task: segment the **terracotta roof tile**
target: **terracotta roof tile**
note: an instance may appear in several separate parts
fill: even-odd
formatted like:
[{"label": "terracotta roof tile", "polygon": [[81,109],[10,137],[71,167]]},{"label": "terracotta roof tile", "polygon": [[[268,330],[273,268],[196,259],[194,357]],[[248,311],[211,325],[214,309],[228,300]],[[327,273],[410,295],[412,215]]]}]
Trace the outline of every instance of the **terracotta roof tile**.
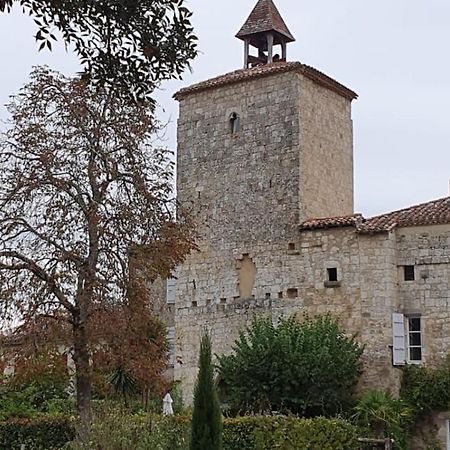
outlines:
[{"label": "terracotta roof tile", "polygon": [[299,227],[301,231],[313,230],[334,228],[347,227],[357,227],[363,220],[362,214],[355,214],[353,215],[341,216],[337,217],[325,218],[310,219],[302,223]]},{"label": "terracotta roof tile", "polygon": [[288,42],[292,42],[296,40],[292,35],[275,5],[272,0],[259,0],[245,23],[236,36],[241,39],[245,39],[247,37],[259,33],[263,33],[269,31],[275,31],[284,36]]},{"label": "terracotta roof tile", "polygon": [[300,231],[347,227],[352,226],[360,233],[372,233],[387,232],[397,228],[434,225],[443,224],[450,224],[450,197],[439,199],[400,210],[366,219],[360,214],[339,217],[327,218],[310,219],[302,223],[299,227]]},{"label": "terracotta roof tile", "polygon": [[446,224],[450,224],[450,197],[446,197],[441,199],[436,200],[403,209],[371,218],[365,221],[360,230],[362,232],[375,232],[388,231],[395,228],[410,227],[427,225]]},{"label": "terracotta roof tile", "polygon": [[187,96],[195,93],[226,85],[239,83],[251,79],[287,72],[295,72],[300,73],[321,85],[337,93],[350,100],[357,99],[357,94],[343,85],[319,71],[311,67],[298,62],[273,62],[275,63],[258,66],[253,68],[237,70],[215,78],[210,79],[200,83],[184,88],[177,92],[173,97],[177,100],[181,100]]}]

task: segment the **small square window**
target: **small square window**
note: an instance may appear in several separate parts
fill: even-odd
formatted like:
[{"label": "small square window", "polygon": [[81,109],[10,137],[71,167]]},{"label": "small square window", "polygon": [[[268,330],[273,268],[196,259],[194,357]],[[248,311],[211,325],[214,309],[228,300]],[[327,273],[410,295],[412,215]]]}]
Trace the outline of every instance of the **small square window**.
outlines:
[{"label": "small square window", "polygon": [[414,281],[415,279],[415,267],[412,265],[406,265],[408,266],[404,266],[404,280],[407,281]]},{"label": "small square window", "polygon": [[338,281],[338,277],[337,268],[329,268],[327,269],[327,273],[328,281],[331,282],[336,282]]}]

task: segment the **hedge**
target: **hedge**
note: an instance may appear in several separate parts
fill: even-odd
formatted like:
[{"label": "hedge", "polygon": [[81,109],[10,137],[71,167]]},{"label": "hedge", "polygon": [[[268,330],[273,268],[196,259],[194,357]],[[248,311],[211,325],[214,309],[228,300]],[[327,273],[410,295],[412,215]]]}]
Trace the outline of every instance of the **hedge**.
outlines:
[{"label": "hedge", "polygon": [[4,422],[0,422],[0,449],[5,450],[21,450],[21,446],[25,444],[25,450],[54,450],[62,448],[67,442],[73,440],[75,435],[73,425],[68,418],[48,417],[50,418],[20,419],[12,419]]},{"label": "hedge", "polygon": [[274,449],[291,450],[356,450],[360,448],[357,442],[358,434],[357,428],[344,420],[322,418],[306,419],[299,419],[287,417],[268,417],[248,416],[224,421],[224,450],[270,450]]},{"label": "hedge", "polygon": [[[223,435],[223,450],[358,450],[356,427],[343,420],[319,418],[311,419],[299,419],[281,416],[248,416],[224,420]],[[190,422],[188,418],[178,416],[164,417],[152,415],[125,415],[114,412],[93,423],[91,447],[106,450],[189,450]],[[52,450],[60,448],[75,436],[70,421],[63,419],[32,420],[24,420],[4,423],[0,424],[0,449],[5,450],[20,450],[20,444],[26,444],[26,450]]]}]

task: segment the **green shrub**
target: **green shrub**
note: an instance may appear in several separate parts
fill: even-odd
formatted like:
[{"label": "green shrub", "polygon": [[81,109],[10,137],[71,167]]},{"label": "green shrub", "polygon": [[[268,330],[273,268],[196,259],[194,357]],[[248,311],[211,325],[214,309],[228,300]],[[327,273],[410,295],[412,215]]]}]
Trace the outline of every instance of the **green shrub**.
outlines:
[{"label": "green shrub", "polygon": [[49,409],[53,403],[61,402],[68,402],[67,383],[66,373],[50,363],[48,367],[44,367],[44,363],[48,360],[34,359],[27,362],[28,365],[12,377],[7,377],[1,380],[0,387],[0,421],[16,418],[29,418],[36,417],[43,413],[51,412],[53,416],[57,413],[66,415],[67,409],[57,412],[53,406],[52,412]]},{"label": "green shrub", "polygon": [[[246,416],[224,420],[223,429],[223,450],[360,450],[355,440],[358,436],[358,428],[343,420],[321,418],[307,419],[298,419],[293,417],[275,416]],[[122,410],[116,409],[94,421],[89,449],[114,450],[189,450],[190,420],[183,416],[165,416],[148,414],[136,415],[124,414]],[[18,420],[0,423],[0,450],[20,450],[21,444],[26,444],[26,450],[54,450],[63,448],[67,450],[80,450],[74,442],[68,442],[74,439],[74,430],[73,423],[66,419],[56,418],[48,419]]]},{"label": "green shrub", "polygon": [[326,416],[333,416],[348,409],[353,400],[352,393],[359,376],[361,367],[360,358],[363,350],[354,338],[344,334],[336,321],[328,316],[309,318],[299,321],[295,316],[281,320],[275,326],[270,318],[255,319],[250,327],[241,333],[234,346],[232,354],[219,357],[219,368],[221,381],[224,385],[227,399],[231,407],[231,412],[246,412],[257,413],[273,411],[294,413],[305,417]]},{"label": "green shrub", "polygon": [[3,422],[0,422],[0,448],[3,450],[21,450],[21,446],[25,445],[26,450],[54,450],[62,448],[67,442],[74,439],[74,428],[72,423],[66,418],[36,418],[31,420],[27,419],[16,419]]},{"label": "green shrub", "polygon": [[72,398],[62,399],[64,398],[46,400],[42,406],[42,409],[45,414],[49,416],[67,416],[67,417],[75,415],[75,400]]},{"label": "green shrub", "polygon": [[36,416],[38,412],[33,404],[31,399],[34,393],[34,389],[30,387],[20,390],[12,390],[9,385],[5,384],[0,386],[0,422],[12,418],[31,418]]},{"label": "green shrub", "polygon": [[[95,420],[91,430],[91,441],[88,450],[100,448],[104,450],[187,450],[189,446],[190,426],[189,420],[185,417],[179,416],[165,416],[148,414],[137,415],[123,414],[121,410],[116,410],[104,416],[100,419]],[[68,450],[77,450],[80,448],[74,442],[64,447]]]},{"label": "green shrub", "polygon": [[[359,450],[356,440],[358,432],[356,427],[343,420],[319,418],[311,419],[300,419],[281,416],[276,417],[266,416],[246,416],[237,418],[225,419],[223,425],[223,450]],[[173,416],[165,417],[153,415],[127,416],[117,413],[106,417],[101,421],[94,423],[90,448],[95,449],[101,445],[101,450],[189,450],[190,422],[188,418],[180,416]],[[69,449],[77,449],[73,445]]]},{"label": "green shrub", "polygon": [[276,417],[262,416],[249,416],[233,419],[226,419],[224,423],[224,450],[271,450],[275,449],[288,450],[359,450],[359,446],[357,441],[358,431],[356,427],[345,421],[337,419],[316,418],[312,419],[299,419],[280,416]]},{"label": "green shrub", "polygon": [[444,365],[434,368],[424,366],[412,365],[406,366],[403,370],[402,384],[400,395],[414,410],[414,418],[418,420],[435,411],[447,411],[450,406],[450,358]]}]

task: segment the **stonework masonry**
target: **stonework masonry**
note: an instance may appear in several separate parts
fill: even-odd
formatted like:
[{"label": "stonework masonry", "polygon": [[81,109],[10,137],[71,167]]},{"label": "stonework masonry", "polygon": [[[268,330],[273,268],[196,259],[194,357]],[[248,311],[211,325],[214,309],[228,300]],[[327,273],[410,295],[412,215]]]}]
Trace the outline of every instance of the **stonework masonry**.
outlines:
[{"label": "stonework masonry", "polygon": [[[351,98],[343,86],[310,77],[287,66],[285,71],[268,69],[268,74],[259,76],[258,68],[245,70],[245,80],[233,73],[233,83],[217,82],[179,94],[180,114],[178,125],[178,200],[194,210],[200,235],[199,248],[177,269],[174,313],[175,339],[174,378],[182,383],[185,401],[190,404],[196,376],[200,336],[205,328],[211,333],[214,354],[229,353],[238,334],[256,316],[268,316],[275,320],[282,315],[315,315],[329,313],[337,317],[346,333],[355,334],[364,346],[364,369],[359,388],[385,388],[396,394],[400,386],[401,366],[405,362],[435,364],[447,357],[450,341],[450,198],[368,220],[353,214],[353,137],[351,113]],[[418,350],[411,362],[411,328],[419,327]],[[437,416],[442,440],[444,435],[445,415]],[[406,270],[412,271],[413,279],[407,280]]]},{"label": "stonework masonry", "polygon": [[[206,326],[211,330],[216,352],[228,351],[236,335],[256,313],[277,315],[295,310],[304,311],[304,304],[324,313],[328,308],[319,295],[323,291],[325,260],[319,267],[314,260],[323,256],[321,248],[326,245],[329,264],[338,260],[341,236],[334,242],[334,235],[324,244],[320,236],[302,237],[304,243],[299,240],[298,224],[308,217],[349,214],[353,213],[353,162],[351,101],[295,72],[286,72],[191,94],[181,100],[178,130],[178,200],[194,208],[201,238],[199,252],[192,255],[177,271],[177,299],[175,323],[176,351],[183,363],[175,367],[175,376],[182,380],[186,397],[190,398],[196,374],[199,332]],[[340,311],[349,310],[349,321],[360,322],[361,316],[355,289],[359,291],[359,283],[349,282],[345,289],[329,289],[329,301]],[[245,261],[252,261],[256,270],[248,298],[241,298],[242,267]],[[233,135],[228,119],[234,112],[239,116],[241,130]],[[355,241],[348,249],[348,264],[357,264],[358,253]],[[354,298],[350,305],[338,298],[348,294]],[[313,287],[302,295],[307,278]]]}]

